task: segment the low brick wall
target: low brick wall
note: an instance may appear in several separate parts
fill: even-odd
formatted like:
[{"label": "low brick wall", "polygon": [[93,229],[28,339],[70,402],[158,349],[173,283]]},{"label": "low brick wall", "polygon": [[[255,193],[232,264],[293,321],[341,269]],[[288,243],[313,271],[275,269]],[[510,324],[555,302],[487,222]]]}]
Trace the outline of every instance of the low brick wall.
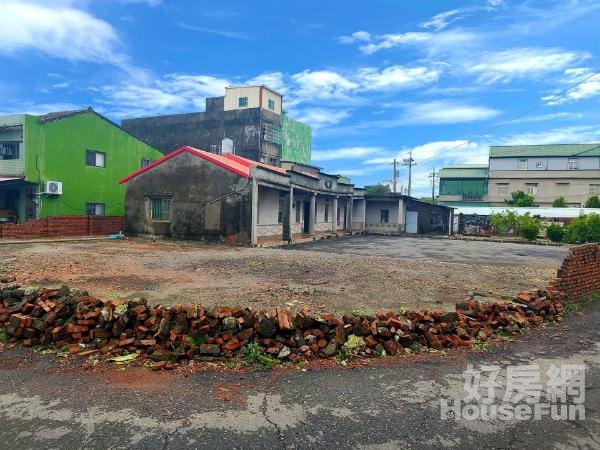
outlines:
[{"label": "low brick wall", "polygon": [[82,236],[99,235],[106,235],[116,233],[124,229],[124,217],[120,216],[61,216],[33,220],[29,220],[21,224],[4,224],[0,225],[0,238],[28,238],[51,237]]},{"label": "low brick wall", "polygon": [[565,259],[557,274],[557,279],[550,283],[548,290],[549,295],[557,297],[561,297],[566,300],[576,301],[589,294],[600,291],[600,244],[586,244],[570,248],[570,253]]}]

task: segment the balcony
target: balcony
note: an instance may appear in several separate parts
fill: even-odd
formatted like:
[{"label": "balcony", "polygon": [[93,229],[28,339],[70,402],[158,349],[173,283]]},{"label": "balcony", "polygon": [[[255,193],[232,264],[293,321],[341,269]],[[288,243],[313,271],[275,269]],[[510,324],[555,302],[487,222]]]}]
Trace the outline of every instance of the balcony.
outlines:
[{"label": "balcony", "polygon": [[25,176],[25,163],[23,159],[8,159],[6,160],[0,160],[0,177],[11,176],[16,176],[18,177]]}]

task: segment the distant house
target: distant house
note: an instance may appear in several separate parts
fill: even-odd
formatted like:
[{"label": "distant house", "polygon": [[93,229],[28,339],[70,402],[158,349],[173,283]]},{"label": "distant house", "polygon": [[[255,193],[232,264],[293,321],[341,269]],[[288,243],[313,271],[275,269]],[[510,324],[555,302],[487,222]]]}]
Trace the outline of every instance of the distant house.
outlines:
[{"label": "distant house", "polygon": [[463,164],[461,165],[450,165],[442,168],[439,172],[439,196],[438,200],[440,204],[448,206],[483,206],[488,205],[487,197],[488,193],[488,165]]},{"label": "distant house", "polygon": [[533,196],[536,204],[543,208],[551,206],[556,198],[564,197],[568,207],[582,207],[591,195],[600,195],[600,143],[583,144],[531,145],[490,146],[489,172],[489,190],[488,199],[491,206],[505,206],[505,199],[511,199],[511,192],[522,191]]},{"label": "distant house", "polygon": [[0,116],[0,223],[21,222],[32,219],[56,216],[99,215],[123,216],[124,212],[124,188],[118,184],[118,180],[129,173],[161,157],[161,153],[123,130],[118,126],[91,109],[58,112],[37,116],[24,114]]}]

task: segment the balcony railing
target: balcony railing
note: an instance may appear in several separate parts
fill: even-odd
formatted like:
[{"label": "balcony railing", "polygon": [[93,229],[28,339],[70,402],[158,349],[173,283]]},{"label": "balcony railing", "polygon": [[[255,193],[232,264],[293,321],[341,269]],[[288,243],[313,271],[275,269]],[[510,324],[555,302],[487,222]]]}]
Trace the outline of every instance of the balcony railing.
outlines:
[{"label": "balcony railing", "polygon": [[25,176],[25,164],[23,159],[10,159],[8,160],[0,160],[0,176]]}]

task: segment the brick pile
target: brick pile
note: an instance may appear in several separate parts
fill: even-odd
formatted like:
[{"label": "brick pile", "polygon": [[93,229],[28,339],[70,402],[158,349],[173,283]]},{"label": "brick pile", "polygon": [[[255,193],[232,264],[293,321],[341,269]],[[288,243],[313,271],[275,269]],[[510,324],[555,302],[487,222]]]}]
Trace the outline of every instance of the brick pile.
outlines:
[{"label": "brick pile", "polygon": [[121,216],[62,216],[58,217],[50,217],[41,219],[29,220],[21,224],[0,224],[0,238],[28,238],[51,237],[76,236],[105,235],[116,233],[124,229],[124,218]]},{"label": "brick pile", "polygon": [[248,308],[217,307],[209,310],[197,304],[182,304],[169,307],[148,305],[144,299],[132,301],[111,300],[103,301],[84,292],[71,292],[66,286],[59,289],[41,289],[27,293],[16,284],[8,284],[0,290],[0,321],[12,341],[28,346],[37,344],[68,348],[69,352],[83,355],[102,354],[113,356],[137,351],[156,361],[192,358],[198,356],[231,356],[249,342],[257,342],[268,354],[292,361],[314,357],[331,357],[340,352],[350,336],[359,337],[363,345],[357,352],[364,357],[385,354],[393,355],[405,348],[417,351],[424,347],[437,349],[463,347],[470,348],[476,341],[490,339],[499,328],[513,333],[530,325],[557,318],[561,313],[560,305],[546,299],[544,290],[521,294],[514,304],[497,303],[483,304],[473,301],[459,303],[453,313],[436,310],[400,314],[384,310],[371,316],[344,316],[339,318],[329,313],[314,317],[304,313],[295,313],[284,308],[263,312]]}]

